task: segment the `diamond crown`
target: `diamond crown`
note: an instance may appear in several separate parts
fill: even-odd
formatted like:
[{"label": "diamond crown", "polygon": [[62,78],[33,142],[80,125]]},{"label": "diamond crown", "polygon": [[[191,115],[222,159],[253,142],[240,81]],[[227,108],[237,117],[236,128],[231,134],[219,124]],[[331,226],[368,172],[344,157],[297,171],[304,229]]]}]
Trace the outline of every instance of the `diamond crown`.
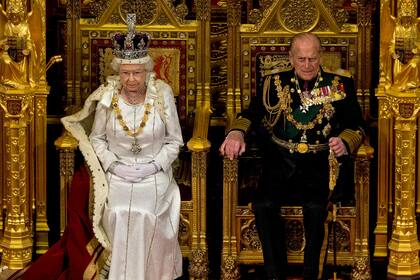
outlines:
[{"label": "diamond crown", "polygon": [[128,14],[127,16],[128,32],[126,33],[117,32],[112,37],[114,49],[114,54],[117,58],[126,59],[136,59],[141,58],[147,56],[147,50],[149,46],[151,39],[150,33],[142,32],[135,32],[136,14]]}]

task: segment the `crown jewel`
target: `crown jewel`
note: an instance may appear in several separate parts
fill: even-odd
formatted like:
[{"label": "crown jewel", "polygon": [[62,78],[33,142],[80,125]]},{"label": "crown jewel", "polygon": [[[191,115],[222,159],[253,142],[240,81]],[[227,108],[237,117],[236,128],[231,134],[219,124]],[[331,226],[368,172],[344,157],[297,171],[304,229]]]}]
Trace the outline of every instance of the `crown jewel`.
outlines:
[{"label": "crown jewel", "polygon": [[151,37],[149,33],[143,32],[135,32],[136,14],[127,14],[128,33],[124,33],[116,32],[112,38],[114,47],[114,54],[117,58],[126,59],[136,59],[141,58],[147,56],[147,50],[150,43]]}]

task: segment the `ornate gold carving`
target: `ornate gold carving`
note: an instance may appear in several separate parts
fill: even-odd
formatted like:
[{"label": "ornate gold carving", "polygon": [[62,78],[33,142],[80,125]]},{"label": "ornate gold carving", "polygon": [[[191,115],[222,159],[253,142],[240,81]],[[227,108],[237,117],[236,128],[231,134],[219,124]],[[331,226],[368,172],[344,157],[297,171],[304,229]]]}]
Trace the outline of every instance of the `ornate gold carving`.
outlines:
[{"label": "ornate gold carving", "polygon": [[322,2],[328,12],[328,14],[330,14],[334,17],[336,24],[340,27],[346,22],[348,21],[348,13],[343,7],[338,4],[336,0],[324,0],[320,2]]},{"label": "ornate gold carving", "polygon": [[412,117],[414,110],[414,104],[412,103],[399,103],[398,106],[399,104],[398,108],[400,116],[404,118],[408,118]]},{"label": "ornate gold carving", "polygon": [[60,172],[60,230],[62,235],[67,224],[67,208],[68,194],[70,190],[72,180],[74,171],[74,152],[78,145],[78,141],[67,131],[65,129],[63,133],[54,143],[59,152],[60,163],[59,161]]},{"label": "ornate gold carving", "polygon": [[0,84],[7,88],[15,88],[20,89],[36,87],[40,80],[40,74],[41,70],[45,65],[45,33],[45,16],[42,15],[45,13],[45,4],[41,1],[32,1],[31,12],[27,14],[26,7],[21,0],[10,0],[7,4],[7,10],[5,13],[0,5],[0,25],[2,28],[0,36]]},{"label": "ornate gold carving", "polygon": [[[98,23],[101,19],[102,15],[109,9],[110,5],[115,3],[116,1],[112,3],[114,1],[102,0],[89,0],[83,2],[82,5],[83,8],[89,11],[89,12],[92,16],[92,19],[89,21],[92,23]],[[80,5],[80,1],[69,1],[67,6],[70,6],[72,2],[76,5]],[[73,15],[77,18],[81,17],[80,16],[80,13]],[[78,2],[77,4],[75,3]]]},{"label": "ornate gold carving", "polygon": [[[350,239],[351,230],[350,221],[340,220],[339,220],[332,226],[335,226],[336,242],[337,253],[338,252],[351,252],[351,237]],[[331,253],[333,250],[333,245],[332,247],[333,242],[332,240],[333,238],[332,233],[329,237],[330,241],[329,242],[329,247],[328,249]]]},{"label": "ornate gold carving", "polygon": [[176,14],[178,19],[182,22],[184,21],[186,16],[187,16],[189,12],[188,7],[185,3],[184,1],[176,6],[174,10]]},{"label": "ornate gold carving", "polygon": [[238,26],[240,23],[240,7],[241,5],[239,1],[235,0],[229,0],[227,4],[227,25],[230,26]]},{"label": "ornate gold carving", "polygon": [[36,113],[37,117],[46,117],[46,99],[42,98],[43,99],[38,98],[37,100],[36,98]]},{"label": "ornate gold carving", "polygon": [[146,25],[152,23],[159,14],[159,6],[156,0],[138,0],[136,1],[122,0],[119,6],[120,15],[122,19],[126,19],[126,15],[129,13],[135,13],[136,15],[138,25]]},{"label": "ornate gold carving", "polygon": [[196,8],[197,20],[204,21],[209,21],[210,19],[211,12],[210,1],[206,0],[196,0]]},{"label": "ornate gold carving", "polygon": [[381,2],[381,10],[380,59],[381,72],[383,71],[385,79],[383,82],[386,89],[393,88],[400,91],[411,90],[420,87],[420,79],[418,74],[420,65],[420,56],[419,58],[420,47],[418,31],[417,5],[416,1],[412,0],[406,0],[398,1],[397,14],[396,18],[391,12],[391,1],[387,0]]},{"label": "ornate gold carving", "polygon": [[191,232],[190,226],[190,222],[182,213],[180,216],[179,230],[178,235],[178,239],[180,246],[188,246],[189,244]]},{"label": "ornate gold carving", "polygon": [[5,178],[6,184],[3,191],[4,210],[6,211],[6,218],[4,222],[4,234],[0,241],[0,246],[3,252],[2,264],[14,269],[23,268],[30,262],[32,255],[32,245],[31,232],[29,227],[32,222],[30,214],[30,194],[28,191],[33,185],[28,186],[28,182],[33,182],[29,177],[31,173],[27,166],[29,166],[27,138],[28,125],[33,121],[33,90],[8,90],[10,91],[0,92],[0,106],[4,111],[3,117],[3,122],[5,141],[5,154],[2,158],[5,162]]},{"label": "ornate gold carving", "polygon": [[17,115],[21,113],[22,109],[22,99],[10,99],[6,101],[7,112],[12,115]]},{"label": "ornate gold carving", "polygon": [[[393,229],[390,243],[389,244],[390,256],[388,268],[388,273],[395,275],[416,275],[420,273],[420,269],[418,253],[420,249],[418,241],[415,211],[415,182],[416,144],[416,118],[420,105],[418,98],[414,98],[407,96],[396,97],[392,96],[387,96],[393,108],[393,112],[396,116],[395,123],[395,134],[394,138],[395,144],[395,188],[394,192],[395,198]],[[400,94],[391,91],[390,94]]]},{"label": "ornate gold carving", "polygon": [[285,234],[286,244],[288,251],[295,252],[303,252],[306,242],[304,234],[304,231],[303,220],[298,220],[292,219],[294,220],[287,220],[285,223]]},{"label": "ornate gold carving", "polygon": [[241,227],[240,232],[241,251],[260,251],[262,250],[262,246],[258,236],[258,233],[256,228],[255,219],[248,219],[250,220],[245,220],[245,221]]},{"label": "ornate gold carving", "polygon": [[308,31],[315,27],[318,22],[320,15],[319,11],[311,0],[292,0],[290,1],[285,1],[279,10],[277,14],[278,20],[281,22],[285,29],[291,32],[299,32]]},{"label": "ornate gold carving", "polygon": [[392,112],[388,100],[382,100],[382,102],[379,102],[379,118],[382,119],[390,119],[392,115]]},{"label": "ornate gold carving", "polygon": [[223,258],[222,264],[221,279],[224,280],[235,280],[240,279],[240,277],[239,268],[235,257],[231,256],[226,256],[224,257]]},{"label": "ornate gold carving", "polygon": [[207,277],[208,271],[208,260],[207,253],[205,250],[199,249],[195,249],[191,251],[190,263],[189,268],[189,273],[190,277],[200,278],[204,278]]},{"label": "ornate gold carving", "polygon": [[224,169],[224,175],[227,182],[235,182],[237,181],[238,163],[236,159],[234,160],[230,160],[226,159],[223,161]]},{"label": "ornate gold carving", "polygon": [[372,278],[369,257],[355,257],[353,263],[353,267],[352,271],[351,276],[352,279],[365,280],[371,280]]},{"label": "ornate gold carving", "polygon": [[258,24],[263,18],[263,14],[261,10],[259,9],[252,9],[249,14],[248,21],[253,24]]}]

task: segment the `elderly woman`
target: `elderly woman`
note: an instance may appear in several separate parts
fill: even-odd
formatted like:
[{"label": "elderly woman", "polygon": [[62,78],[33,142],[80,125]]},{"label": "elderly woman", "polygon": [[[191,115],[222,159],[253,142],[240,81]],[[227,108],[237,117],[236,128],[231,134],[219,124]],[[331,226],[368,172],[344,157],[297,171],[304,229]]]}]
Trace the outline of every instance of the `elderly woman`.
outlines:
[{"label": "elderly woman", "polygon": [[[108,77],[106,85],[102,85],[88,97],[82,110],[75,114],[62,119],[64,126],[79,142],[79,147],[89,168],[93,184],[94,203],[93,208],[93,229],[94,237],[86,246],[91,256],[90,260],[82,275],[70,279],[97,279],[99,273],[100,279],[132,279],[155,280],[174,279],[182,275],[182,257],[177,237],[180,211],[180,195],[178,187],[173,177],[171,165],[178,155],[179,149],[183,142],[172,90],[166,83],[155,78],[152,58],[146,53],[151,37],[146,33],[135,31],[135,15],[128,17],[128,34],[116,33],[113,38],[114,42],[114,58],[111,65],[120,75]],[[68,231],[75,230],[69,227],[73,223],[69,222]],[[31,277],[39,271],[34,269]],[[70,258],[70,272],[72,263]]]},{"label": "elderly woman", "polygon": [[[113,67],[119,71],[119,80],[108,80],[108,85],[97,90],[104,91],[96,108],[95,118],[90,136],[90,141],[107,177],[108,191],[102,215],[98,217],[98,240],[112,252],[109,274],[109,279],[173,279],[181,275],[181,263],[182,259],[177,239],[180,204],[179,190],[172,175],[171,165],[178,155],[179,147],[183,144],[181,132],[171,88],[162,81],[156,80],[152,70],[152,59],[148,56],[131,59],[123,50],[115,52],[117,56],[113,62]],[[141,33],[141,39],[147,46],[148,37]],[[103,208],[96,203],[96,207]]]},{"label": "elderly woman", "polygon": [[[179,189],[172,175],[171,163],[176,159],[183,142],[175,104],[171,88],[164,82],[155,78],[152,59],[147,54],[147,47],[151,38],[145,33],[136,33],[131,20],[128,34],[116,34],[114,38],[115,57],[112,63],[113,69],[119,72],[119,77],[108,78],[108,86],[101,86],[94,94],[100,95],[91,132],[89,137],[91,145],[105,172],[107,189],[100,185],[95,188],[94,232],[99,242],[107,249],[111,250],[111,258],[108,279],[173,279],[180,276],[182,258],[177,238],[180,207]],[[99,198],[106,197],[106,202]]]}]

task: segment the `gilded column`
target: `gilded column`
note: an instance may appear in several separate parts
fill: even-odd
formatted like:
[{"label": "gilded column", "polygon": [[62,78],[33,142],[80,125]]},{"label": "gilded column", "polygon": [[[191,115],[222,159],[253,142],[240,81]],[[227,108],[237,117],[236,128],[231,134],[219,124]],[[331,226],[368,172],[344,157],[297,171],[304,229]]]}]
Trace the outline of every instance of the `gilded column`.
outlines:
[{"label": "gilded column", "polygon": [[197,64],[197,88],[196,109],[193,132],[192,138],[188,141],[187,145],[192,155],[192,179],[193,211],[192,236],[192,247],[189,270],[190,278],[197,279],[207,279],[208,269],[208,259],[206,235],[206,200],[207,178],[207,154],[211,145],[207,138],[210,119],[210,70],[211,66],[210,61],[210,21],[211,13],[209,0],[197,0],[196,5],[198,28],[197,43],[198,47]]},{"label": "gilded column", "polygon": [[66,57],[67,85],[67,95],[66,102],[68,107],[74,106],[82,108],[81,85],[81,55],[81,48],[80,23],[80,19],[81,9],[80,5],[81,1],[66,1],[67,5],[66,6],[67,30],[67,53]]},{"label": "gilded column", "polygon": [[356,223],[355,227],[356,231],[355,242],[355,253],[352,274],[352,279],[370,279],[372,278],[370,266],[369,239],[369,216],[364,213],[369,213],[370,173],[370,162],[373,157],[373,147],[362,145],[358,151],[355,166],[355,178],[357,178],[355,182],[356,204]]},{"label": "gilded column", "polygon": [[4,233],[0,241],[0,246],[3,252],[1,263],[2,266],[6,266],[12,269],[19,269],[25,267],[31,260],[32,254],[31,221],[28,201],[30,200],[29,192],[30,186],[29,170],[28,131],[28,124],[31,123],[33,115],[33,93],[16,89],[1,89],[0,94],[0,105],[4,112],[4,130],[6,149],[6,154],[4,155],[5,165],[6,183],[3,193],[3,200],[5,204],[6,218],[4,222]]},{"label": "gilded column", "polygon": [[222,256],[221,277],[224,280],[234,280],[239,279],[240,275],[239,272],[239,268],[237,260],[237,251],[236,228],[235,217],[236,219],[236,213],[238,185],[238,160],[230,160],[226,157],[223,162],[223,168],[224,172],[223,177],[223,230]]},{"label": "gilded column", "polygon": [[74,172],[74,163],[75,151],[78,146],[78,141],[65,129],[63,133],[54,143],[56,147],[59,152],[59,159],[60,181],[60,231],[61,235],[62,235],[67,224],[67,208],[68,196]]},{"label": "gilded column", "polygon": [[46,252],[49,246],[48,239],[49,228],[47,222],[47,198],[46,196],[47,174],[46,170],[47,160],[46,156],[47,152],[46,146],[47,138],[47,96],[49,92],[49,88],[45,85],[36,89],[33,127],[34,143],[34,156],[33,161],[35,165],[33,169],[34,173],[33,179],[34,177],[35,194],[33,198],[34,203],[31,203],[33,209],[35,206],[35,246],[36,254],[40,255]]},{"label": "gilded column", "polygon": [[235,119],[236,115],[241,109],[241,90],[240,92],[241,84],[241,74],[240,70],[241,60],[241,44],[239,27],[240,29],[240,16],[241,8],[240,1],[236,0],[232,0],[227,2],[226,6],[227,10],[227,21],[228,33],[227,42],[228,40],[227,49],[227,90],[226,111],[228,119],[228,128],[233,120]]},{"label": "gilded column", "polygon": [[[222,249],[221,272],[221,278],[224,280],[230,280],[239,279],[239,270],[237,258],[235,227],[236,208],[237,202],[237,181],[238,161],[225,158],[223,162],[223,234]],[[240,1],[235,0],[225,2],[224,5],[227,10],[227,25],[228,29],[227,46],[227,84],[227,91],[226,110],[228,121],[227,130],[235,119],[236,115],[241,109],[241,73],[240,69],[241,61],[240,19],[241,5]]]},{"label": "gilded column", "polygon": [[417,115],[420,108],[420,91],[406,92],[396,92],[389,90],[389,101],[392,105],[395,116],[395,188],[394,192],[395,198],[395,206],[392,235],[389,244],[390,255],[388,267],[388,274],[392,276],[420,276],[419,251],[420,248],[417,233],[417,228],[415,216],[415,185],[416,155]]},{"label": "gilded column", "polygon": [[207,161],[207,153],[209,146],[198,147],[203,143],[188,141],[188,146],[192,153],[192,163],[191,167],[192,171],[192,190],[193,210],[192,233],[192,249],[190,257],[189,272],[190,276],[194,279],[207,279],[208,269],[208,261],[206,237],[206,185],[207,175],[206,171]]},{"label": "gilded column", "polygon": [[[392,188],[392,158],[389,150],[393,145],[392,116],[388,101],[385,95],[385,88],[381,85],[377,91],[377,95],[379,108],[378,127],[378,158],[377,191],[377,217],[376,226],[374,230],[375,239],[374,256],[377,257],[387,257],[388,253],[388,217],[389,211],[392,211],[390,195],[390,191]],[[384,77],[381,78],[383,83]]]}]

